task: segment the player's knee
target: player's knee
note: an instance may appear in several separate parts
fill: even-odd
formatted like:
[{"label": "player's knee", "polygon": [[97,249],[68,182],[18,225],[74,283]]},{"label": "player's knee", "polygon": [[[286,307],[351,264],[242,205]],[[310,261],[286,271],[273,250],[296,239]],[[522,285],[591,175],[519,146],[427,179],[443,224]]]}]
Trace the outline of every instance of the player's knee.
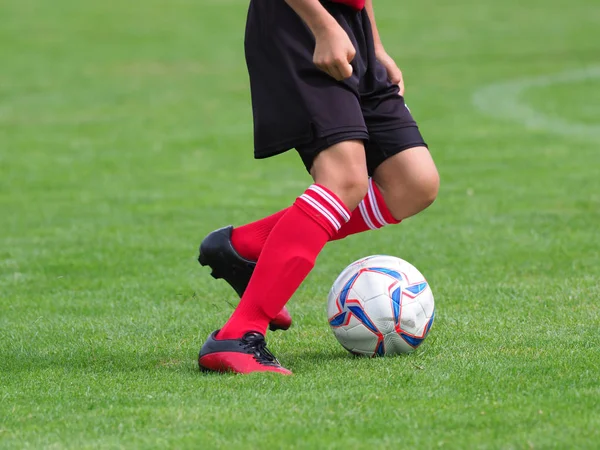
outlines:
[{"label": "player's knee", "polygon": [[397,186],[390,186],[387,190],[386,202],[392,216],[398,220],[403,220],[422,211],[431,205],[436,199],[438,194],[440,183],[438,171],[434,168],[423,172],[409,180],[401,180]]},{"label": "player's knee", "polygon": [[337,194],[349,210],[354,210],[367,194],[368,190],[368,177],[361,173],[356,173],[349,172],[339,179],[335,190]]},{"label": "player's knee", "polygon": [[337,195],[344,205],[351,211],[355,209],[365,196],[368,190],[368,175],[365,157],[364,144],[360,141],[346,141],[335,145],[329,149],[320,153],[315,159],[311,172],[316,183],[323,185]]}]

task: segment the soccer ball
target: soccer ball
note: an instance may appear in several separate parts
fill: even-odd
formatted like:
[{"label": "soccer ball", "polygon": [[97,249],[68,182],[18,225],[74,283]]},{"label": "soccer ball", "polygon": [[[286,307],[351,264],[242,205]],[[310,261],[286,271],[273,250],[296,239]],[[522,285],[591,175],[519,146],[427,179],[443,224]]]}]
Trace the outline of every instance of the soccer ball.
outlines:
[{"label": "soccer ball", "polygon": [[434,297],[429,285],[421,273],[408,262],[396,257],[379,255],[363,258],[349,265],[339,276],[334,283],[328,297],[328,319],[333,333],[342,346],[350,352],[357,355],[375,356],[394,355],[412,352],[423,342],[429,332],[434,320]]}]

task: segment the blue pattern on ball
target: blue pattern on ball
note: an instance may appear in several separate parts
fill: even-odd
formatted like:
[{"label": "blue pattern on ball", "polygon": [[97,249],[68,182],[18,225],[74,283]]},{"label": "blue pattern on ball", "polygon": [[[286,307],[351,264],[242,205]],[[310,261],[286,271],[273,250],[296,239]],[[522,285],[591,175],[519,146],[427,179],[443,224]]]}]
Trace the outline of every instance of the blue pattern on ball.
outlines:
[{"label": "blue pattern on ball", "polygon": [[376,272],[388,275],[398,280],[398,281],[402,281],[403,279],[402,275],[397,271],[391,269],[385,268],[374,267],[368,269],[369,271]]},{"label": "blue pattern on ball", "polygon": [[347,307],[353,315],[368,328],[373,332],[377,334],[379,331],[377,328],[367,315],[365,311],[360,306],[356,305],[351,305]]}]

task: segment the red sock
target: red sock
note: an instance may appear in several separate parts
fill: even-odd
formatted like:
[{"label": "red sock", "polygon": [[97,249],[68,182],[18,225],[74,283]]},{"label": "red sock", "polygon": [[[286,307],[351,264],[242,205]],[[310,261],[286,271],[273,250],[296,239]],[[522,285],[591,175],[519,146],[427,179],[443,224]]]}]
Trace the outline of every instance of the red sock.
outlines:
[{"label": "red sock", "polygon": [[238,306],[229,320],[217,335],[221,339],[235,339],[252,330],[264,334],[270,321],[278,314],[312,269],[318,255],[324,246],[350,218],[350,213],[336,195],[322,186],[314,184],[302,194],[275,225],[266,242],[250,282]]},{"label": "red sock", "polygon": [[[329,240],[340,240],[350,235],[360,233],[372,229],[377,229],[390,224],[396,224],[401,222],[394,218],[386,205],[382,194],[375,183],[369,178],[369,191],[365,198],[352,214],[349,222],[343,225],[339,232]],[[257,261],[268,237],[275,224],[281,219],[290,208],[287,208],[263,219],[233,229],[232,238],[232,245],[241,256],[252,261]]]},{"label": "red sock", "polygon": [[387,225],[401,223],[394,218],[388,208],[381,192],[372,179],[369,179],[369,187],[367,195],[359,205],[353,212],[350,221],[341,228],[340,231],[330,240],[340,240],[350,235],[360,233],[372,229],[378,229]]},{"label": "red sock", "polygon": [[240,256],[251,261],[257,261],[260,254],[269,234],[277,222],[282,218],[289,208],[262,219],[233,229],[231,240],[233,246]]}]

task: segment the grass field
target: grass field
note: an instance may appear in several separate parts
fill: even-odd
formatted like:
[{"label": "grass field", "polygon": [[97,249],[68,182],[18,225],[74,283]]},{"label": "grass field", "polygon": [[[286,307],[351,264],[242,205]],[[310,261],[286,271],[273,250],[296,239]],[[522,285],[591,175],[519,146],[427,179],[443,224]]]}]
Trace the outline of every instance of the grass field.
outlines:
[{"label": "grass field", "polygon": [[[227,224],[242,224],[287,206],[310,182],[295,154],[255,163],[251,156],[251,118],[242,42],[247,0],[52,1],[4,0],[0,5],[0,449],[52,448],[337,449],[385,448],[526,449],[596,449],[600,447],[600,96],[600,11],[596,0],[541,0],[375,1],[385,42],[405,72],[408,103],[420,123],[441,172],[442,189],[434,207],[399,226],[328,244],[311,275],[289,304],[296,324],[289,332],[269,335],[271,350],[296,374],[292,377],[203,375],[197,370],[196,354],[204,338],[227,319],[237,298],[224,283],[215,281],[195,263],[197,245],[208,231]],[[326,292],[341,269],[356,258],[375,253],[395,254],[414,263],[427,277],[436,295],[436,322],[426,343],[410,357],[368,360],[351,358],[336,342],[326,323]]]}]

